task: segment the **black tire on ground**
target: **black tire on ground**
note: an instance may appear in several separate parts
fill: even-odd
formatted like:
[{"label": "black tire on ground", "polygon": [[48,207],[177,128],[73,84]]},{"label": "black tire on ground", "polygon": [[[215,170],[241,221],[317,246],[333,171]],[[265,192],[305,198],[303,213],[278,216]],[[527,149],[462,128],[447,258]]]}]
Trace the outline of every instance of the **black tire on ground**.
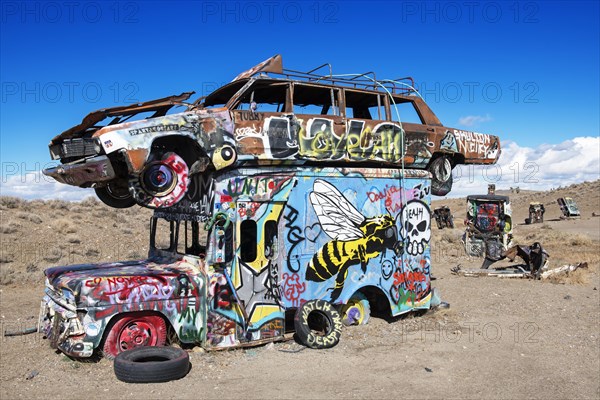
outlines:
[{"label": "black tire on ground", "polygon": [[525,224],[531,224],[531,222],[532,222],[530,218],[526,218],[525,220]]},{"label": "black tire on ground", "polygon": [[131,194],[127,188],[127,184],[121,185],[118,182],[114,183],[112,182],[103,187],[95,188],[96,195],[102,202],[111,207],[116,208],[128,208],[136,204],[136,202]]},{"label": "black tire on ground", "polygon": [[432,179],[431,186],[433,195],[443,196],[450,192],[452,188],[452,164],[450,160],[447,156],[441,156],[434,159],[430,164],[428,168],[432,175]]},{"label": "black tire on ground", "polygon": [[118,354],[114,361],[114,371],[117,378],[123,382],[138,383],[164,382],[179,379],[183,377],[189,372],[190,366],[188,353],[184,350],[173,347],[140,347]]},{"label": "black tire on ground", "polygon": [[310,348],[317,349],[324,349],[334,347],[340,340],[342,326],[342,322],[339,314],[332,304],[323,300],[310,300],[302,305],[296,312],[294,320],[294,324],[298,341],[302,344]]}]

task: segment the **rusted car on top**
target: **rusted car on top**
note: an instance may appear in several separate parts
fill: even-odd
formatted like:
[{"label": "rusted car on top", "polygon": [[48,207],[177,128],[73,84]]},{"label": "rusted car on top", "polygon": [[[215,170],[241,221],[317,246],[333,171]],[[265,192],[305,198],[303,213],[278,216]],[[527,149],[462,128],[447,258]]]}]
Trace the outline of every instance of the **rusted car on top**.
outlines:
[{"label": "rusted car on top", "polygon": [[[377,80],[373,72],[352,76],[335,76],[328,63],[305,73],[283,69],[281,57],[277,55],[239,75],[232,81],[203,98],[187,103],[193,92],[128,106],[98,110],[85,117],[81,123],[53,138],[49,145],[51,157],[62,163],[43,172],[60,182],[81,187],[93,187],[101,200],[112,207],[123,208],[137,204],[151,208],[168,207],[178,202],[188,190],[191,175],[208,169],[217,170],[247,165],[297,165],[327,167],[345,166],[426,169],[432,173],[432,194],[445,196],[452,188],[452,168],[458,164],[494,164],[500,155],[500,140],[495,136],[445,127],[416,91],[412,78]],[[329,65],[328,74],[317,73]],[[175,114],[177,105],[184,110]]]}]

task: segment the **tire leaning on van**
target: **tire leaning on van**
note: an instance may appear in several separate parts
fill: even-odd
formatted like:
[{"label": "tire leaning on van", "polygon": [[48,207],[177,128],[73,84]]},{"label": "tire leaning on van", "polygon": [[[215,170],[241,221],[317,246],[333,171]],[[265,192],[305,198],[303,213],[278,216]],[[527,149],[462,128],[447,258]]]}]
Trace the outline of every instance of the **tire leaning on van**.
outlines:
[{"label": "tire leaning on van", "polygon": [[323,300],[310,300],[302,305],[296,312],[294,322],[297,338],[299,342],[307,347],[315,349],[324,349],[334,347],[340,340],[342,326],[342,322],[339,313],[331,303]]},{"label": "tire leaning on van", "polygon": [[170,347],[160,347],[151,346],[147,347],[140,347],[120,353],[116,357],[114,361],[114,371],[117,378],[123,382],[136,383],[164,382],[179,379],[183,377],[189,372],[190,366],[188,353],[180,348]]}]

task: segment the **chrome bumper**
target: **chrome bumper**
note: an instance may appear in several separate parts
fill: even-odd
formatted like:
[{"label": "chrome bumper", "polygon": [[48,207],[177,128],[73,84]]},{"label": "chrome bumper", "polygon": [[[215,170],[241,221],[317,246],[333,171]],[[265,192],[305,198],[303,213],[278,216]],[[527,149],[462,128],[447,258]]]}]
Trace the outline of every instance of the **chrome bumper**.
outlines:
[{"label": "chrome bumper", "polygon": [[71,164],[65,164],[43,170],[43,174],[52,177],[58,182],[75,186],[89,186],[93,183],[109,181],[115,178],[116,174],[108,157],[103,155],[88,159],[81,163]]}]

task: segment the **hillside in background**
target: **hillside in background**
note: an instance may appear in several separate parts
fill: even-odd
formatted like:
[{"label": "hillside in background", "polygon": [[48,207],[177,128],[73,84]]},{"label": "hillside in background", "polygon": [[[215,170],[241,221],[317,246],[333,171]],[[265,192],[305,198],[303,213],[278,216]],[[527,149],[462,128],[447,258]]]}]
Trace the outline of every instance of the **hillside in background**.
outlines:
[{"label": "hillside in background", "polygon": [[[35,282],[41,281],[43,268],[58,265],[144,258],[148,253],[149,222],[152,211],[144,208],[114,209],[91,197],[81,202],[68,202],[56,200],[44,201],[38,200],[28,201],[12,197],[0,197],[0,284]],[[597,260],[598,244],[600,237],[600,218],[591,216],[593,212],[600,212],[600,181],[588,182],[544,192],[522,191],[517,194],[498,187],[497,194],[509,195],[512,203],[515,239],[524,245],[538,239],[547,246],[550,253],[573,255],[572,249],[578,250],[578,254],[590,252],[589,261]],[[440,231],[433,225],[432,255],[441,244],[452,245],[451,253],[464,262],[465,255],[460,242],[465,214],[465,199],[438,199],[433,197],[432,209],[443,204],[450,206],[455,217],[456,229]],[[560,210],[555,199],[566,196],[574,198],[583,214],[580,220],[559,220]],[[546,205],[545,224],[524,225],[530,201],[540,201]],[[434,268],[451,263],[452,257],[437,260],[433,256]],[[555,257],[553,261],[571,261]],[[580,245],[565,245],[572,242]]]}]

